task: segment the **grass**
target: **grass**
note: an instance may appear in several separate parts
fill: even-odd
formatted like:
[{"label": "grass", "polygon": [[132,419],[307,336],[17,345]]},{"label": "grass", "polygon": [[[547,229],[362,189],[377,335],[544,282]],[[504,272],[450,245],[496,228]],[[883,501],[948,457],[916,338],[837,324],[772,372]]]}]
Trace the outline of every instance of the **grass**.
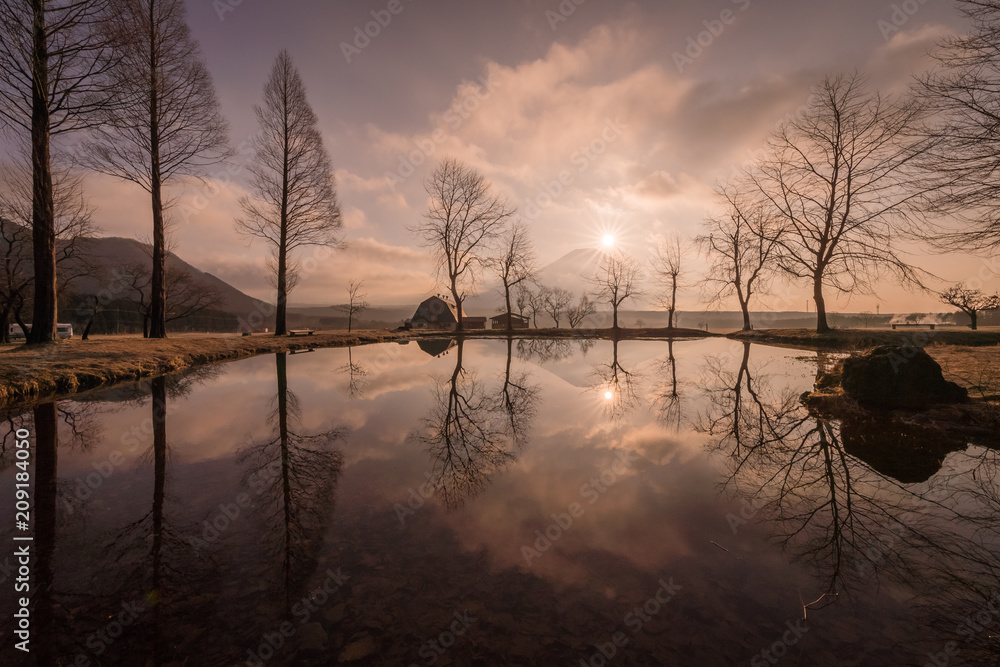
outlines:
[{"label": "grass", "polygon": [[235,334],[219,335],[180,335],[163,339],[143,339],[137,336],[99,336],[87,341],[75,339],[36,346],[20,344],[0,346],[0,407],[46,398],[72,394],[97,387],[152,377],[203,364],[233,360],[261,354],[321,347],[340,347],[397,340],[406,337],[386,331],[360,331],[356,332],[318,333],[312,336],[280,337],[261,335],[242,337]]},{"label": "grass", "polygon": [[1000,344],[1000,331],[945,330],[939,329],[932,330],[920,329],[893,330],[885,329],[835,329],[827,333],[820,334],[808,329],[768,329],[728,334],[731,339],[802,349],[864,350],[881,345],[899,345],[923,347],[937,344],[970,347],[995,346]]}]

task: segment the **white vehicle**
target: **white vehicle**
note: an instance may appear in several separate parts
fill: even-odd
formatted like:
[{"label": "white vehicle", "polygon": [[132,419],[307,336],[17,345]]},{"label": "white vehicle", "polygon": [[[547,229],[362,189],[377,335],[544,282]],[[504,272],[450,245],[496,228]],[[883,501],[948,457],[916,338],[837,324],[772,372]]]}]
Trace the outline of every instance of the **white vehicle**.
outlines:
[{"label": "white vehicle", "polygon": [[[63,324],[57,323],[57,334],[60,339],[71,339],[73,336],[73,328],[72,324]],[[10,324],[9,329],[9,336],[12,340],[25,338],[25,333],[18,324]],[[26,325],[29,332],[31,329],[31,325]]]}]

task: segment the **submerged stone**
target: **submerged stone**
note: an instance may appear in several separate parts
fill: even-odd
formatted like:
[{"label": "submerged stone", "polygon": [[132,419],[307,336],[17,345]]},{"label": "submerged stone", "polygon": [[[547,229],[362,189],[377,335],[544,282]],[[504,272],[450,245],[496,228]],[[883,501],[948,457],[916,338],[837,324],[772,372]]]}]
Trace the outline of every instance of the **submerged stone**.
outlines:
[{"label": "submerged stone", "polygon": [[865,354],[845,359],[842,366],[842,387],[845,393],[859,403],[873,406],[891,408],[925,408],[933,405],[965,402],[968,398],[967,389],[944,379],[940,365],[921,348],[894,346],[879,346]]}]

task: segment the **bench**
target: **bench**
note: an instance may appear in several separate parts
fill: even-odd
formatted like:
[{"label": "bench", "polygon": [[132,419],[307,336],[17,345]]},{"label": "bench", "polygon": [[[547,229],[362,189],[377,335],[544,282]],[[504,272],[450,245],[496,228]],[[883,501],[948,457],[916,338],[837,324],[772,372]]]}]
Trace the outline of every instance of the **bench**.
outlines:
[{"label": "bench", "polygon": [[294,330],[289,330],[288,333],[289,336],[306,335],[313,335],[315,330],[307,329],[296,329]]},{"label": "bench", "polygon": [[916,327],[927,326],[931,330],[935,330],[936,324],[932,323],[903,323],[899,324],[892,324],[891,326],[894,331],[899,327]]}]

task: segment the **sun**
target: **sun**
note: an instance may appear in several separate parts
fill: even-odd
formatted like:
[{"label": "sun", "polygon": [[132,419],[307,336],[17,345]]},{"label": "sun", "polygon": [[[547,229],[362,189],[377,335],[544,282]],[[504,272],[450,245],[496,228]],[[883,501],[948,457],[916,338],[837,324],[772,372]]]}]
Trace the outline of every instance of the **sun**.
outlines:
[{"label": "sun", "polygon": [[604,399],[607,400],[612,400],[614,397],[614,393],[611,391],[606,391],[604,394]]},{"label": "sun", "polygon": [[611,234],[605,234],[602,238],[602,242],[604,246],[609,248],[614,246],[616,241],[615,237]]}]

